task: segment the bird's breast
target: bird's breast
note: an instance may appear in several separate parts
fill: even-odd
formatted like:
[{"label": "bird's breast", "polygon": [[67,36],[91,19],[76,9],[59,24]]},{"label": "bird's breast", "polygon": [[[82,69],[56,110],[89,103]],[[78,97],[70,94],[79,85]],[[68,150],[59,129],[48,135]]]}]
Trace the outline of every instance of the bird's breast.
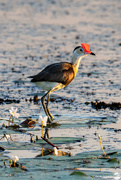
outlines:
[{"label": "bird's breast", "polygon": [[48,91],[51,89],[53,89],[53,87],[54,87],[59,83],[55,82],[41,81],[37,81],[39,82],[34,82],[37,86],[43,90]]}]

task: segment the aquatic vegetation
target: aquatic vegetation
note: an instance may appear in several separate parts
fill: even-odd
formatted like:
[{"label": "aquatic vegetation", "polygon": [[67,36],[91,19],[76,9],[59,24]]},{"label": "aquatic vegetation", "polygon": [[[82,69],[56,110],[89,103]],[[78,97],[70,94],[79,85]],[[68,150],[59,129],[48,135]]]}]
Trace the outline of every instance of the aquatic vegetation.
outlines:
[{"label": "aquatic vegetation", "polygon": [[19,117],[19,113],[17,113],[17,111],[18,109],[14,107],[11,107],[11,109],[9,111],[12,116],[13,117],[18,118]]},{"label": "aquatic vegetation", "polygon": [[18,109],[14,107],[10,107],[12,108],[8,111],[10,112],[10,116],[8,126],[10,126],[10,121],[12,117],[18,118],[19,117],[19,113],[17,113],[17,111]]},{"label": "aquatic vegetation", "polygon": [[39,117],[39,123],[44,126],[48,125],[47,124],[48,117],[46,116],[43,118],[40,114]]},{"label": "aquatic vegetation", "polygon": [[17,161],[19,161],[19,160],[18,156],[11,156],[10,159],[12,160],[12,164],[9,166],[14,167],[18,166]]},{"label": "aquatic vegetation", "polygon": [[4,134],[3,137],[2,136],[0,140],[4,138],[5,138],[5,140],[9,143],[11,141],[13,141],[11,135],[9,134]]},{"label": "aquatic vegetation", "polygon": [[43,126],[47,126],[47,122],[48,118],[46,115],[44,118],[40,115],[39,116],[39,123],[41,123],[42,129],[42,137],[44,137],[43,132]]},{"label": "aquatic vegetation", "polygon": [[104,150],[103,146],[101,142],[101,136],[99,134],[98,138],[99,138],[100,145],[105,156],[106,156],[106,154]]},{"label": "aquatic vegetation", "polygon": [[96,109],[96,110],[110,108],[108,109],[115,110],[120,110],[121,108],[121,103],[120,102],[116,102],[108,103],[102,101],[100,102],[95,101],[97,102],[91,102],[92,107]]}]

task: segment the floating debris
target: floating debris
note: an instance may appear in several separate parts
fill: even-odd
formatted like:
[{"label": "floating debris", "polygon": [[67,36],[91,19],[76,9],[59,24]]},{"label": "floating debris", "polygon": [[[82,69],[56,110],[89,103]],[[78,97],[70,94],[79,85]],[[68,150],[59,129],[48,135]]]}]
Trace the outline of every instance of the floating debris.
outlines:
[{"label": "floating debris", "polygon": [[[21,129],[21,126],[16,124],[12,124],[14,125],[6,126],[6,128],[8,128],[10,130],[18,130],[20,127]],[[20,132],[24,132],[20,130],[19,130]]]},{"label": "floating debris", "polygon": [[0,104],[7,104],[16,103],[20,103],[20,100],[10,99],[6,99],[0,98]]},{"label": "floating debris", "polygon": [[34,102],[38,103],[39,99],[38,100],[38,95],[35,95],[33,99]]},{"label": "floating debris", "polygon": [[20,124],[21,126],[26,127],[34,127],[37,122],[36,121],[31,119],[32,118],[28,118]]},{"label": "floating debris", "polygon": [[5,148],[1,146],[0,147],[0,151],[5,151]]},{"label": "floating debris", "polygon": [[117,110],[121,109],[121,103],[119,102],[106,103],[102,101],[103,102],[99,102],[95,101],[97,102],[91,102],[92,107],[96,109],[96,110],[109,108],[109,109],[113,110]]},{"label": "floating debris", "polygon": [[75,98],[71,98],[57,97],[51,97],[50,100],[52,102],[59,102],[66,101],[70,103],[74,102],[75,100]]},{"label": "floating debris", "polygon": [[20,165],[21,170],[25,171],[29,171],[26,167],[21,164]]}]

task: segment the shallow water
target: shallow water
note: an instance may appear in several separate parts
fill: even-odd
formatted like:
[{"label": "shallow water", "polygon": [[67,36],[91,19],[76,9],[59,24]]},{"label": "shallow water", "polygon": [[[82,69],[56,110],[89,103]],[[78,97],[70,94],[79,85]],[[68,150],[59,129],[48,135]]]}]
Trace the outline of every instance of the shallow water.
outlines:
[{"label": "shallow water", "polygon": [[[35,103],[29,99],[38,93],[40,99],[44,92],[29,81],[31,80],[26,77],[36,74],[46,66],[54,62],[69,61],[71,60],[73,49],[81,43],[86,42],[91,46],[91,50],[96,54],[96,57],[92,56],[88,56],[83,59],[81,63],[76,77],[72,83],[66,88],[51,94],[55,98],[64,97],[66,100],[50,102],[49,106],[50,110],[55,117],[55,121],[61,125],[56,128],[50,128],[50,137],[73,137],[80,138],[85,137],[85,140],[81,142],[73,142],[68,145],[64,143],[60,146],[63,151],[70,152],[75,156],[80,153],[85,152],[98,151],[102,149],[99,144],[98,135],[100,134],[106,151],[110,150],[115,151],[120,151],[121,141],[120,132],[121,110],[102,109],[97,111],[91,107],[91,101],[103,101],[107,103],[114,102],[121,102],[121,98],[120,94],[121,88],[121,36],[121,4],[117,1],[110,0],[102,1],[91,0],[87,2],[83,0],[81,1],[63,1],[59,2],[46,0],[36,1],[29,0],[23,1],[22,0],[14,1],[5,0],[0,2],[0,83],[0,98],[20,100],[20,103],[5,104],[7,103],[0,104],[0,124],[8,124],[9,114],[9,109],[13,106],[17,107],[21,117],[15,122],[19,123],[29,117],[33,119],[37,119],[39,115],[45,116],[41,103]],[[14,154],[20,156],[20,160],[24,164],[23,157],[28,162],[25,162],[27,168],[31,160],[33,163],[33,167],[29,167],[34,169],[34,165],[38,167],[39,160],[35,159],[31,159],[41,152],[41,146],[30,144],[30,135],[24,134],[25,138],[21,139],[22,134],[5,128],[0,130],[0,138],[4,133],[10,133],[13,138],[12,147],[3,138],[0,143],[9,151],[8,156]],[[113,172],[120,172],[120,169],[114,169],[114,165],[111,170],[107,164],[108,171],[112,175],[106,174],[102,177],[102,173],[97,173],[94,177],[102,179],[109,179],[120,176]],[[22,173],[10,168],[6,170],[1,166],[0,175],[6,177],[12,174],[21,180]],[[71,177],[75,179],[75,176],[69,176],[73,170],[68,171],[59,171],[59,175],[54,178],[63,178],[65,172],[66,179]],[[53,178],[54,173],[49,171],[49,165],[42,160],[42,165],[46,163],[47,176],[44,175],[46,171],[43,171],[43,178]],[[26,129],[36,135],[41,134],[41,127],[37,125],[34,129]],[[38,170],[30,170],[28,177],[34,177]],[[75,149],[70,150],[66,149],[66,146],[71,146]],[[23,150],[19,151],[21,143],[22,143]],[[77,167],[72,162],[71,168]],[[28,152],[24,153],[24,148],[26,148]],[[61,162],[57,160],[56,165]],[[22,178],[26,178],[25,173]],[[94,168],[101,169],[98,166]],[[66,159],[65,164],[68,166]],[[2,160],[0,165],[3,166]],[[32,148],[36,148],[31,152]],[[1,160],[4,158],[1,155]],[[39,149],[37,152],[33,151]],[[71,103],[69,100],[73,100]],[[88,106],[86,102],[89,102]],[[3,175],[3,169],[5,170]]]}]

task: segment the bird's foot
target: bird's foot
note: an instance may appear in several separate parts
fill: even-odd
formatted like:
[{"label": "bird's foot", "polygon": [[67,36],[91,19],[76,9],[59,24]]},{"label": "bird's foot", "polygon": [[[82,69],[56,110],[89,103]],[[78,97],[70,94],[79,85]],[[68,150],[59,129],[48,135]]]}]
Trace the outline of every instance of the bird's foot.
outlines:
[{"label": "bird's foot", "polygon": [[49,129],[47,127],[45,130],[44,138],[47,139],[48,138],[49,140]]},{"label": "bird's foot", "polygon": [[46,121],[50,124],[53,120],[55,118],[51,115],[52,116],[48,116],[48,120]]}]

